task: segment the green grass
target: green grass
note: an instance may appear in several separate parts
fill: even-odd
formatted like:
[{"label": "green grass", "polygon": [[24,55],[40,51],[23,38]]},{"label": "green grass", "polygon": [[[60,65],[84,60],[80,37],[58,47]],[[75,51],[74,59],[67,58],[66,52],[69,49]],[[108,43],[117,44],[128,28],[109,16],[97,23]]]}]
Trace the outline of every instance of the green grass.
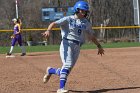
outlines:
[{"label": "green grass", "polygon": [[[59,51],[59,45],[50,45],[46,46],[26,46],[26,51],[29,52],[38,52],[53,51]],[[140,47],[140,43],[138,42],[121,42],[117,43],[106,43],[101,45],[105,48],[117,48],[132,47]],[[80,48],[83,49],[95,49],[96,48],[95,44],[85,44]],[[10,46],[8,47],[0,47],[0,54],[3,54],[8,52],[10,48]],[[16,46],[14,47],[14,51],[12,52],[16,53],[20,53],[21,51],[20,47]]]},{"label": "green grass", "polygon": [[[130,47],[140,47],[140,43],[138,42],[119,42],[117,43],[108,43],[102,44],[103,48],[117,48]],[[82,46],[82,49],[92,49],[96,48],[95,44],[86,44]]]}]

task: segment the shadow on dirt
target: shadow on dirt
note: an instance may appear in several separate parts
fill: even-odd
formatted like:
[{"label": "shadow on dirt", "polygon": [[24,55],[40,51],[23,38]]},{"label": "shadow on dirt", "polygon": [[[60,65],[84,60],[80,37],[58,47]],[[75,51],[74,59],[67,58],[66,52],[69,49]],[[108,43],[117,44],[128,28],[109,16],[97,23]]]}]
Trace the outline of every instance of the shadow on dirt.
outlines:
[{"label": "shadow on dirt", "polygon": [[114,89],[116,88],[112,89],[103,89],[90,91],[81,91],[73,90],[69,90],[70,92],[79,93],[100,93],[105,92],[112,91],[125,90],[136,89],[140,88],[140,87],[127,87],[125,88],[118,88]]}]

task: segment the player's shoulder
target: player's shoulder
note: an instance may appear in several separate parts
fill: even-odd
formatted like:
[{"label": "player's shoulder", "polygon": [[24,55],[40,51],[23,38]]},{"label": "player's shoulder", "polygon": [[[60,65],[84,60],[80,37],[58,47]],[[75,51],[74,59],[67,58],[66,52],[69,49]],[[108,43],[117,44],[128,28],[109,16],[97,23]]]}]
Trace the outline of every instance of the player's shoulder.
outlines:
[{"label": "player's shoulder", "polygon": [[20,24],[15,24],[15,26],[20,26]]},{"label": "player's shoulder", "polygon": [[60,20],[64,20],[71,21],[69,20],[74,19],[73,15],[69,15],[71,16],[66,16],[60,19]]},{"label": "player's shoulder", "polygon": [[68,16],[66,16],[63,18],[69,19],[73,19],[75,17],[72,15]]}]

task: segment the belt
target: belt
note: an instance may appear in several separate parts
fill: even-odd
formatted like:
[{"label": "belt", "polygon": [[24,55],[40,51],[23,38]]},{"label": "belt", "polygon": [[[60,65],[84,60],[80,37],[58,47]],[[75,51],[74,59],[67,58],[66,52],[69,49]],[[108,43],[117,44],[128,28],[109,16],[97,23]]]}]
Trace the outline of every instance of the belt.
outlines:
[{"label": "belt", "polygon": [[79,41],[67,39],[68,38],[63,37],[64,40],[72,41],[74,43],[81,46],[81,43]]}]

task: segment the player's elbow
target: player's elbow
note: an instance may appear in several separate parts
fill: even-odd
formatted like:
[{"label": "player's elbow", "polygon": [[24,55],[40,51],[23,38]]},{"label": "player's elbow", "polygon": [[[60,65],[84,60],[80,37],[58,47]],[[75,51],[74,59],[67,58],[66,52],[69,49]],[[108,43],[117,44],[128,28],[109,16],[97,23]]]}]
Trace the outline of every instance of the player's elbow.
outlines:
[{"label": "player's elbow", "polygon": [[55,22],[52,22],[50,25],[54,27],[56,24]]}]

